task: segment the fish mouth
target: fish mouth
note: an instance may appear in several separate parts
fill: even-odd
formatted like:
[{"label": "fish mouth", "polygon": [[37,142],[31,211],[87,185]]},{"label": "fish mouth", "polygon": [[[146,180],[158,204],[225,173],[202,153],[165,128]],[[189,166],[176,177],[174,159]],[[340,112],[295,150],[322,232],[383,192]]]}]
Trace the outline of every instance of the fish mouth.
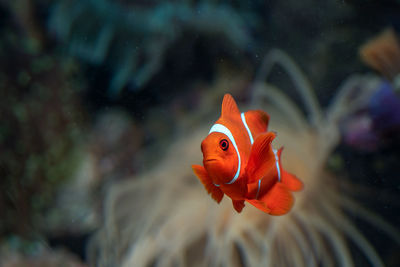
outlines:
[{"label": "fish mouth", "polygon": [[203,161],[205,162],[210,162],[217,161],[217,159],[215,158],[208,158]]}]

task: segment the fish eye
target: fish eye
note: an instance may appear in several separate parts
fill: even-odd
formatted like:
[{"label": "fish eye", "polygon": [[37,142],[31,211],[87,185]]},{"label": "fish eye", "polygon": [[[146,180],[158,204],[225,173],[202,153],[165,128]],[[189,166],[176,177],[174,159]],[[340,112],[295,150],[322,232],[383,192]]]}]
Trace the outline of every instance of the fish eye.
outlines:
[{"label": "fish eye", "polygon": [[222,139],[219,143],[221,149],[225,151],[229,148],[229,143],[226,139]]}]

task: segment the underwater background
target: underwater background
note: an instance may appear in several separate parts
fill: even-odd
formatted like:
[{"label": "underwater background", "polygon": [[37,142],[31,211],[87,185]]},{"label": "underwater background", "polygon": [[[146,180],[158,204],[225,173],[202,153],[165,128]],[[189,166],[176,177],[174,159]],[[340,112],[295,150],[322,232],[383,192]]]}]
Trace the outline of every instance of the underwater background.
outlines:
[{"label": "underwater background", "polygon": [[[400,43],[400,0],[261,1],[215,0],[0,0],[0,266],[396,266],[400,266]],[[233,95],[242,111],[259,108],[271,115],[270,129],[277,132],[277,145],[284,145],[283,165],[304,182],[305,190],[295,194],[296,204],[289,214],[279,217],[270,216],[247,205],[242,213],[237,214],[226,199],[219,205],[211,200],[191,169],[191,164],[200,164],[202,160],[200,144],[219,115],[222,98],[226,92]]]}]

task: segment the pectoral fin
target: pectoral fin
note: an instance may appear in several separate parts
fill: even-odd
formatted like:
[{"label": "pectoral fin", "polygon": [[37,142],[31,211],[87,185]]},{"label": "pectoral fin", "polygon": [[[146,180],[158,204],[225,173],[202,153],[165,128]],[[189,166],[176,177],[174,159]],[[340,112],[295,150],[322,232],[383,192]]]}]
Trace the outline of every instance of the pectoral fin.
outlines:
[{"label": "pectoral fin", "polygon": [[217,203],[220,203],[222,199],[224,194],[221,189],[214,185],[212,181],[204,167],[200,165],[192,165],[192,168],[194,172],[199,179],[202,183],[207,191],[211,196]]},{"label": "pectoral fin", "polygon": [[266,132],[268,127],[269,119],[269,115],[265,112],[261,110],[251,110],[246,112],[245,111],[245,115],[246,121],[253,136],[255,138],[261,133]]},{"label": "pectoral fin", "polygon": [[248,162],[246,169],[248,184],[253,183],[264,177],[275,165],[275,157],[272,148],[271,143],[275,137],[275,134],[272,132],[267,132],[259,135],[253,144],[251,150]]}]

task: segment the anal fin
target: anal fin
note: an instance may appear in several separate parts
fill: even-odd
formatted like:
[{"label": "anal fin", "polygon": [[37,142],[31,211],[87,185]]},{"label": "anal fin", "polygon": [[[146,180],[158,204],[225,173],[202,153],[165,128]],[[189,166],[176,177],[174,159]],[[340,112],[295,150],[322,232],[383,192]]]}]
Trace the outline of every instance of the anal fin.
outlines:
[{"label": "anal fin", "polygon": [[233,204],[235,210],[239,213],[241,212],[245,205],[244,202],[244,200],[232,200],[232,204]]}]

